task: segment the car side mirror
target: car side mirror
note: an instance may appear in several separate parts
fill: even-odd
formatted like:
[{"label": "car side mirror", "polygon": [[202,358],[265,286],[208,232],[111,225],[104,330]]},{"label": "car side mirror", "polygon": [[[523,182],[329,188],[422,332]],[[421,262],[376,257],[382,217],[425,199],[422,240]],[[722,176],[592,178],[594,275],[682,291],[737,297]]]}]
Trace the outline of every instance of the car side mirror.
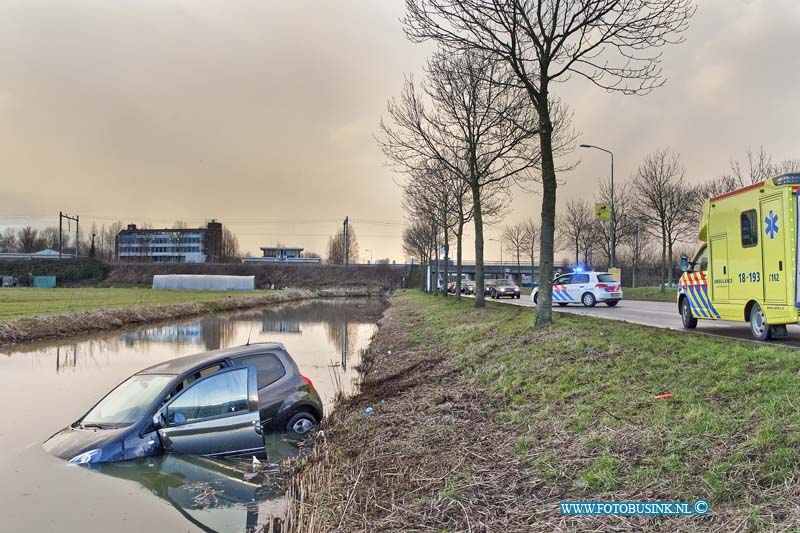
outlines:
[{"label": "car side mirror", "polygon": [[689,269],[689,265],[688,258],[686,255],[682,255],[681,258],[680,263],[681,271],[686,273]]},{"label": "car side mirror", "polygon": [[158,429],[164,427],[164,421],[165,423],[164,416],[161,410],[152,417],[152,423],[155,429]]}]

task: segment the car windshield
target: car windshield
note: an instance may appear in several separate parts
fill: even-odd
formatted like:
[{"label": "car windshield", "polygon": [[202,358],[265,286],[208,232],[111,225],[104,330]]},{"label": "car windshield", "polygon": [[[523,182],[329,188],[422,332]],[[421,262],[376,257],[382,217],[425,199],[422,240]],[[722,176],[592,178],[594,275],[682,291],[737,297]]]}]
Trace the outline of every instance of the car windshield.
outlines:
[{"label": "car windshield", "polygon": [[82,426],[111,426],[116,427],[129,425],[135,422],[145,414],[145,410],[165,389],[175,376],[169,375],[134,375],[118,386],[94,407],[81,421]]},{"label": "car windshield", "polygon": [[512,280],[506,279],[502,279],[504,280],[499,280],[495,283],[498,285],[506,286],[510,285],[514,285],[514,283]]},{"label": "car windshield", "polygon": [[612,274],[606,273],[604,274],[598,274],[597,278],[599,282],[610,283],[616,283],[617,281],[616,277]]}]

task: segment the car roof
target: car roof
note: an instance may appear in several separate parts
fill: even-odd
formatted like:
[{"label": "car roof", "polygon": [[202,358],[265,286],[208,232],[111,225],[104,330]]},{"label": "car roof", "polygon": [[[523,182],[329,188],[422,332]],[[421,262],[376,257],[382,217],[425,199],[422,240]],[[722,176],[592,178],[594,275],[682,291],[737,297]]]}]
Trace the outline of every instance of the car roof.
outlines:
[{"label": "car roof", "polygon": [[179,375],[196,367],[233,357],[252,355],[262,353],[266,350],[276,350],[285,351],[283,344],[276,342],[265,342],[261,343],[252,343],[247,345],[211,351],[194,354],[173,359],[151,366],[137,373],[138,374],[168,374]]}]

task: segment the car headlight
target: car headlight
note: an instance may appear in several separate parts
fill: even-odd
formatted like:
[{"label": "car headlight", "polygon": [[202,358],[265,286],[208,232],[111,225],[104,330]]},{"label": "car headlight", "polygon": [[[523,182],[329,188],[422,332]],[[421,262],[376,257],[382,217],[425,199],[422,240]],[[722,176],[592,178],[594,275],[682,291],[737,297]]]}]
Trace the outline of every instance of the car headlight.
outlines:
[{"label": "car headlight", "polygon": [[68,463],[77,464],[82,464],[80,465],[89,464],[95,462],[100,458],[102,451],[101,449],[94,449],[83,453],[71,459]]}]

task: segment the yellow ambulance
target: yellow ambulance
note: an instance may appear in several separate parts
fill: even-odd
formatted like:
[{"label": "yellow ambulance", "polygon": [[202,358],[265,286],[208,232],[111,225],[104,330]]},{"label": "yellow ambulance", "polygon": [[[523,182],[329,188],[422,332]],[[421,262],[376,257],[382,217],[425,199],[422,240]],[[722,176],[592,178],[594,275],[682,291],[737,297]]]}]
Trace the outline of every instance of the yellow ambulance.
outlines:
[{"label": "yellow ambulance", "polygon": [[753,336],[759,340],[786,337],[786,325],[798,323],[798,264],[796,236],[800,173],[782,175],[705,201],[698,235],[703,244],[690,262],[685,256],[681,260],[683,273],[679,281],[677,302],[684,328],[695,328],[699,319],[749,322]]}]

